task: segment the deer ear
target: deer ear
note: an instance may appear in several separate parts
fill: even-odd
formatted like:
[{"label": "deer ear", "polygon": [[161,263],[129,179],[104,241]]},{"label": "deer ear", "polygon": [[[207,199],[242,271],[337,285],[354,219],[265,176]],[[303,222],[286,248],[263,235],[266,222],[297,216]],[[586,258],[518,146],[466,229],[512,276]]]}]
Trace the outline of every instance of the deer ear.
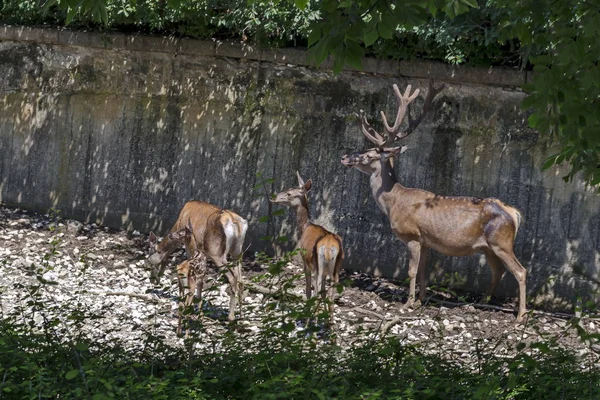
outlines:
[{"label": "deer ear", "polygon": [[297,175],[298,183],[299,187],[303,187],[305,184],[304,180],[301,177],[298,171],[297,170]]},{"label": "deer ear", "polygon": [[310,190],[312,186],[312,181],[310,178],[304,185],[304,189],[306,192],[310,191]]},{"label": "deer ear", "polygon": [[152,232],[150,232],[149,235],[149,240],[151,244],[155,244],[157,240],[157,239],[156,235]]},{"label": "deer ear", "polygon": [[383,153],[382,151],[383,160],[387,160],[387,159],[395,157],[401,154],[407,150],[409,146],[397,146],[399,147],[388,148],[387,147]]}]

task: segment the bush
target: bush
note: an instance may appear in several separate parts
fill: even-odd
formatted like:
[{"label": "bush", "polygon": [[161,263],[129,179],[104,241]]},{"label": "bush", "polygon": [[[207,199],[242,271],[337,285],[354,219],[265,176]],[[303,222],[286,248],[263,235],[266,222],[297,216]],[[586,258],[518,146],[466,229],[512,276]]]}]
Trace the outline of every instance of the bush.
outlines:
[{"label": "bush", "polygon": [[[106,25],[96,20],[92,12],[83,14],[65,11],[67,2],[63,0],[55,1],[52,7],[40,8],[36,0],[9,0],[4,2],[0,14],[0,22],[33,25],[49,24],[54,25],[69,24],[75,28],[86,28],[168,34],[206,39],[210,38],[242,40],[253,44],[278,47],[307,46],[310,24],[319,18],[319,1],[308,2],[306,8],[300,9],[291,1],[262,1],[232,0],[225,1],[207,0],[187,2],[183,1],[115,0],[97,1],[98,6],[105,4],[105,13]],[[441,60],[454,64],[464,63],[490,65],[515,65],[519,63],[518,43],[500,41],[498,25],[505,13],[491,3],[450,20],[446,17],[431,18],[428,23],[412,29],[397,28],[393,40],[378,40],[369,50],[371,55],[381,58],[406,59],[421,58]]]}]

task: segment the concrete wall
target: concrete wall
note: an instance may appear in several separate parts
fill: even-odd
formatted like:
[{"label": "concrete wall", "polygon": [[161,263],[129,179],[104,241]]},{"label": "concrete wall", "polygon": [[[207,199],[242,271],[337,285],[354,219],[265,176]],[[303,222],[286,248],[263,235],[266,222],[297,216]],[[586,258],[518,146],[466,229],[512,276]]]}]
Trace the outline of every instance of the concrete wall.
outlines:
[{"label": "concrete wall", "polygon": [[[586,191],[581,183],[564,184],[560,170],[540,171],[539,166],[551,150],[526,124],[526,116],[518,107],[524,95],[518,88],[528,76],[513,70],[458,68],[432,63],[405,63],[365,60],[365,72],[347,70],[334,77],[326,67],[315,69],[307,65],[303,50],[261,50],[237,44],[140,36],[114,35],[0,26],[0,202],[36,210],[61,209],[62,215],[145,232],[154,229],[164,233],[173,223],[181,206],[189,199],[202,199],[238,212],[250,220],[248,240],[251,250],[273,249],[259,238],[267,235],[295,235],[294,219],[275,215],[263,224],[257,219],[272,212],[265,195],[295,184],[295,170],[314,181],[310,202],[314,219],[342,235],[348,252],[345,267],[398,278],[406,277],[406,247],[394,235],[372,199],[366,175],[341,167],[341,155],[367,146],[352,114],[363,107],[376,124],[381,109],[394,116],[396,102],[390,85],[425,87],[430,76],[447,87],[436,99],[432,114],[406,142],[411,147],[396,163],[399,180],[408,186],[423,188],[445,195],[494,196],[520,209],[525,219],[516,242],[516,253],[529,272],[528,293],[535,301],[557,309],[568,309],[578,294],[593,298],[595,287],[573,272],[573,265],[579,265],[586,274],[597,277],[600,266],[600,202],[597,194]],[[453,258],[433,254],[429,262],[433,280],[458,271],[466,280],[462,287],[483,292],[491,276],[481,257]],[[516,280],[507,274],[499,288],[504,294],[516,295]],[[265,188],[254,187],[269,178]]]}]

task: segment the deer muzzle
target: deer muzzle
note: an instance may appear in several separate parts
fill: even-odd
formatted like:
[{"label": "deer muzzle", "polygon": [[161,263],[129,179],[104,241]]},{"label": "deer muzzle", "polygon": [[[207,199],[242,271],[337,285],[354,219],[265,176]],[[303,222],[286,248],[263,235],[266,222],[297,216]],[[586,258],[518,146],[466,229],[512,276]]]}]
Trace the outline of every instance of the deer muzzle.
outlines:
[{"label": "deer muzzle", "polygon": [[351,167],[355,164],[355,157],[352,155],[344,155],[341,160],[341,163],[346,166]]}]

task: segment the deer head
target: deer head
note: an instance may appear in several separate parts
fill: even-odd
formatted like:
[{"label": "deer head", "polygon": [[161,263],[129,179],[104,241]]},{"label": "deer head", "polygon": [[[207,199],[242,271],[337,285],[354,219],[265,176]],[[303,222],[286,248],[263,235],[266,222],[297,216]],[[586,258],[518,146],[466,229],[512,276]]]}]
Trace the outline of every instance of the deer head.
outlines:
[{"label": "deer head", "polygon": [[[381,111],[382,121],[385,129],[385,133],[379,133],[372,127],[368,121],[364,111],[362,109],[356,114],[362,131],[366,138],[373,143],[376,147],[360,152],[344,155],[341,161],[343,165],[355,168],[364,173],[371,174],[381,169],[381,162],[385,162],[390,159],[404,152],[409,147],[405,146],[393,146],[393,143],[408,136],[416,129],[430,109],[433,98],[444,88],[444,84],[438,88],[434,88],[430,80],[427,95],[421,113],[417,118],[413,118],[410,112],[410,105],[418,96],[421,90],[417,89],[411,94],[412,86],[408,85],[403,95],[396,84],[392,86],[399,105],[395,121],[393,126],[389,126],[385,113]],[[401,129],[402,123],[406,116],[408,117],[408,126],[403,132]]]},{"label": "deer head", "polygon": [[290,188],[278,193],[274,199],[270,199],[271,202],[276,203],[282,204],[287,206],[296,207],[307,203],[306,195],[310,190],[312,186],[312,180],[310,179],[305,183],[297,171],[298,184],[299,186],[294,188]]},{"label": "deer head", "polygon": [[191,222],[188,220],[187,226],[178,231],[169,233],[163,241],[159,242],[157,236],[152,232],[150,232],[149,237],[150,246],[149,253],[148,262],[153,265],[158,265],[163,263],[168,256],[173,252],[175,248],[191,238],[193,230],[191,226]]}]

